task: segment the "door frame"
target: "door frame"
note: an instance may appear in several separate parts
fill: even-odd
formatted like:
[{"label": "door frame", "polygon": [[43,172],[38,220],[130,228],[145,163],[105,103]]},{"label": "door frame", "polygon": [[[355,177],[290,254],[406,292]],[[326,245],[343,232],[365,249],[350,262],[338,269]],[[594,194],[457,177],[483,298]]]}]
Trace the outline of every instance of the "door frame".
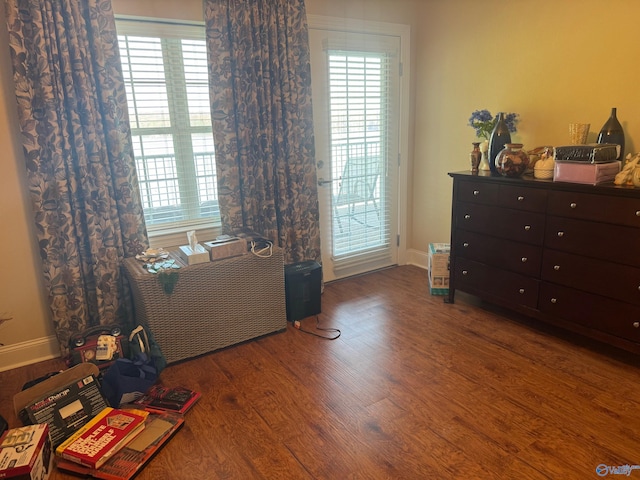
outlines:
[{"label": "door frame", "polygon": [[316,29],[350,33],[359,33],[381,35],[392,35],[400,38],[400,59],[401,71],[399,89],[400,100],[399,109],[399,130],[398,135],[399,153],[397,177],[398,199],[398,232],[397,257],[398,265],[406,265],[407,248],[408,201],[411,194],[408,181],[409,147],[410,87],[411,72],[410,67],[410,25],[324,16],[320,15],[307,14],[308,29]]}]

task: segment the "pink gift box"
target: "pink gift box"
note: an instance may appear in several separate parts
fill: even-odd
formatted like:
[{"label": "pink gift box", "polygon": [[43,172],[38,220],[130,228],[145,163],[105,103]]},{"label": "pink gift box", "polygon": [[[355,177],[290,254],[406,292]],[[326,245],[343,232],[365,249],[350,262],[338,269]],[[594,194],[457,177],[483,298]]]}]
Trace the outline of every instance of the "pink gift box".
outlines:
[{"label": "pink gift box", "polygon": [[554,171],[554,181],[558,181],[574,183],[589,184],[595,185],[601,183],[613,181],[617,173],[620,173],[620,161],[615,161],[604,163],[568,162],[556,161]]}]

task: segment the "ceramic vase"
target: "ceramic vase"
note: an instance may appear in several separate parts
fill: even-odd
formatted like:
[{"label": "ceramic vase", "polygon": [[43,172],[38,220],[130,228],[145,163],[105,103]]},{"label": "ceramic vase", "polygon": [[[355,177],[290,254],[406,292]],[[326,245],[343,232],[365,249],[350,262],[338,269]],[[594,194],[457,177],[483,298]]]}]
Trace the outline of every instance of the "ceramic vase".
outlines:
[{"label": "ceramic vase", "polygon": [[471,171],[473,173],[477,173],[479,170],[479,166],[482,158],[482,154],[480,148],[480,142],[472,142],[473,148],[470,153]]},{"label": "ceramic vase", "polygon": [[617,159],[623,161],[624,161],[625,140],[624,132],[620,123],[617,118],[617,108],[612,108],[610,116],[603,126],[598,135],[597,139],[597,143],[601,144],[603,143],[619,145],[619,149]]},{"label": "ceramic vase", "polygon": [[525,172],[529,165],[529,158],[526,152],[522,149],[523,144],[509,143],[497,154],[495,163],[497,172],[503,176],[510,177],[519,177]]},{"label": "ceramic vase", "polygon": [[488,144],[489,144],[488,140],[484,140],[484,141],[480,143],[481,159],[481,161],[479,167],[479,171],[484,171],[488,172],[492,169],[490,169],[490,165],[488,159]]},{"label": "ceramic vase", "polygon": [[511,142],[511,138],[509,130],[504,118],[504,114],[500,112],[497,120],[489,140],[489,163],[492,173],[499,173],[496,167],[496,158],[499,152],[503,149],[506,144]]}]

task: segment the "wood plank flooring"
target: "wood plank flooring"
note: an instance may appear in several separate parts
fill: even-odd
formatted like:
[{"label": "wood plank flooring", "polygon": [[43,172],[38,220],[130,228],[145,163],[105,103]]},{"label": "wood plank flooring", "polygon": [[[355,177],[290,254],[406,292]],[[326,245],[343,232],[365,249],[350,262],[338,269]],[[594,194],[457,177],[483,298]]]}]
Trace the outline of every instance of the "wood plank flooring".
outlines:
[{"label": "wood plank flooring", "polygon": [[[328,284],[322,298],[321,326],[339,328],[343,335],[335,341],[322,340],[289,327],[287,331],[167,367],[161,377],[163,385],[183,385],[203,392],[202,400],[187,414],[185,426],[136,478],[145,479],[577,479],[598,478],[596,466],[640,465],[640,411],[639,358],[536,322],[513,318],[479,304],[474,298],[460,294],[453,306],[428,293],[426,272],[416,267],[404,266]],[[62,361],[50,361],[0,373],[0,413],[16,427],[11,398],[24,382],[63,367]],[[316,319],[303,320],[303,328],[312,330]],[[51,480],[75,478],[56,471]]]}]

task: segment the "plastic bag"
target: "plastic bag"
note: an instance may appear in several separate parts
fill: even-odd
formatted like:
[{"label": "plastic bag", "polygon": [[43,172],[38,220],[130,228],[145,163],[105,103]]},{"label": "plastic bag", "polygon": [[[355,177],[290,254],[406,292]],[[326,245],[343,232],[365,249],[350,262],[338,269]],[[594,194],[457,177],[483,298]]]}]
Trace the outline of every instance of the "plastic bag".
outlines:
[{"label": "plastic bag", "polygon": [[111,406],[116,408],[123,404],[130,403],[145,394],[158,380],[158,375],[157,371],[146,359],[144,354],[136,360],[124,359],[119,359],[114,362],[103,375],[102,382],[102,390],[103,394]]}]

